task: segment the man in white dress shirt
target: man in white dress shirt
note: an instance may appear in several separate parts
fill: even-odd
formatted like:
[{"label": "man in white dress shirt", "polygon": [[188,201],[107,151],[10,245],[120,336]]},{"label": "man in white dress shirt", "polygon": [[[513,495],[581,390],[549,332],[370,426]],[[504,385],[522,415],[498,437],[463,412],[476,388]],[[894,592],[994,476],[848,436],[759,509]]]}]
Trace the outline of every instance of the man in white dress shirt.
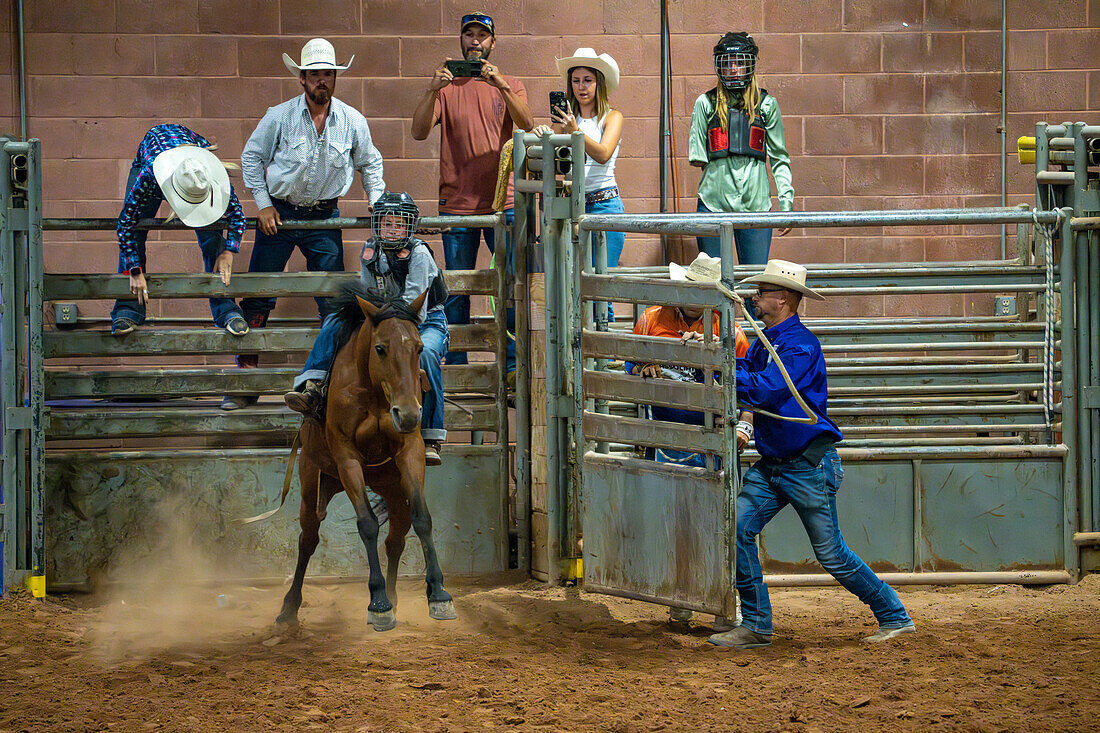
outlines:
[{"label": "man in white dress shirt", "polygon": [[[296,246],[303,252],[308,271],[344,271],[341,230],[337,229],[281,230],[283,220],[327,219],[339,216],[338,201],[351,187],[356,169],[360,172],[364,190],[372,204],[385,191],[382,156],[372,143],[368,122],[360,112],[334,97],[337,74],[351,66],[354,56],[344,65],[338,65],[332,43],[317,37],[303,46],[300,65],[284,53],[283,63],[300,81],[304,94],[268,109],[245,145],[241,158],[244,182],[259,209],[257,231],[248,272],[282,272]],[[277,299],[252,297],[241,300],[242,313],[252,329],[263,327]],[[226,397],[222,404],[223,409],[235,409],[255,403],[255,396]],[[256,367],[258,355],[238,355],[237,364],[243,368]],[[317,298],[320,317],[326,316],[327,299]]]}]

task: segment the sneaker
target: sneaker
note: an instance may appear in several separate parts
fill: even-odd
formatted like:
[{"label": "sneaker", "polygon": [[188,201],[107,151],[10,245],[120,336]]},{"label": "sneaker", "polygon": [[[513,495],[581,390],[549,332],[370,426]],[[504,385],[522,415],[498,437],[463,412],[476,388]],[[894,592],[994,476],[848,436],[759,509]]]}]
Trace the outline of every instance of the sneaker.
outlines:
[{"label": "sneaker", "polygon": [[425,464],[428,466],[437,466],[442,465],[442,462],[440,454],[441,445],[440,441],[425,441]]},{"label": "sneaker", "polygon": [[231,411],[255,405],[258,401],[258,396],[252,395],[240,395],[236,396],[227,396],[221,401],[220,408],[223,410]]},{"label": "sneaker", "polygon": [[131,333],[135,329],[136,325],[134,322],[127,318],[123,317],[118,317],[113,320],[111,324],[111,334],[114,336],[119,336]]},{"label": "sneaker", "polygon": [[229,334],[235,336],[243,336],[249,332],[249,328],[247,323],[243,317],[236,316],[230,319],[224,327]]},{"label": "sneaker", "polygon": [[695,614],[689,609],[670,607],[669,610],[669,618],[670,622],[679,623],[689,623]]},{"label": "sneaker", "polygon": [[742,626],[738,626],[729,631],[708,636],[708,642],[715,645],[745,650],[771,646],[771,635],[760,634]]},{"label": "sneaker", "polygon": [[885,628],[881,627],[873,634],[863,639],[864,642],[875,643],[889,640],[895,637],[904,634],[916,632],[915,624],[910,623],[904,626],[891,628]]},{"label": "sneaker", "polygon": [[314,380],[307,380],[301,390],[290,391],[284,395],[284,401],[287,406],[296,412],[306,415],[313,413],[316,409],[321,396],[320,384]]}]

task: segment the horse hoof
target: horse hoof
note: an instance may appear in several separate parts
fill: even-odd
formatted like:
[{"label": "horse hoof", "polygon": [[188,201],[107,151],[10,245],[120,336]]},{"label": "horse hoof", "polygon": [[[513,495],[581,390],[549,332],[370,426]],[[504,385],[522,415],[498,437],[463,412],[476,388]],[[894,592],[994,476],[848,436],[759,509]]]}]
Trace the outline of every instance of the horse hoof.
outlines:
[{"label": "horse hoof", "polygon": [[429,601],[429,615],[432,619],[439,620],[452,620],[457,619],[457,614],[454,607],[453,601]]},{"label": "horse hoof", "polygon": [[297,632],[299,628],[299,622],[296,616],[286,619],[280,617],[276,619],[273,630],[275,634],[282,635],[291,634]]},{"label": "horse hoof", "polygon": [[395,611],[391,610],[384,612],[378,612],[368,611],[368,621],[373,627],[376,632],[383,632],[393,629],[397,623]]}]

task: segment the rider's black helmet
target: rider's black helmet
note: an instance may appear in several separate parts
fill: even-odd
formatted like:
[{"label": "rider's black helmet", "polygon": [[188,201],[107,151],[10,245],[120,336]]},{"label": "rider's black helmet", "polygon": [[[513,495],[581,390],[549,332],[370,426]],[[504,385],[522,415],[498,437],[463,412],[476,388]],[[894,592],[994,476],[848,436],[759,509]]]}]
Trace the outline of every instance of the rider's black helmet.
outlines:
[{"label": "rider's black helmet", "polygon": [[[376,238],[384,249],[399,249],[407,246],[416,232],[420,216],[418,207],[410,195],[404,192],[385,192],[374,202],[371,218],[372,227]],[[383,222],[398,225],[399,233],[383,232]]]},{"label": "rider's black helmet", "polygon": [[713,49],[715,71],[724,88],[733,92],[743,91],[749,84],[755,72],[755,64],[759,49],[754,40],[747,32],[734,33],[730,32],[723,36]]}]

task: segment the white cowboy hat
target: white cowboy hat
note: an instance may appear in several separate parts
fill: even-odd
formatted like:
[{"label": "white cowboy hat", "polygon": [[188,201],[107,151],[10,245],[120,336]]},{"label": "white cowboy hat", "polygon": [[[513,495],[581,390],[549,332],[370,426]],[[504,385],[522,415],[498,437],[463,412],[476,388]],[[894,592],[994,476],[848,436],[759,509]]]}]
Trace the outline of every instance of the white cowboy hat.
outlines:
[{"label": "white cowboy hat", "polygon": [[739,284],[764,283],[771,284],[806,295],[817,300],[826,300],[823,296],[806,286],[807,268],[801,265],[789,261],[778,259],[772,259],[767,262],[763,273],[742,280]]},{"label": "white cowboy hat", "polygon": [[308,41],[303,47],[301,53],[301,64],[296,64],[290,56],[283,52],[282,56],[284,64],[294,77],[298,77],[301,72],[311,70],[333,69],[338,73],[349,68],[354,61],[355,55],[351,56],[346,65],[341,66],[336,63],[336,56],[334,48],[330,42],[322,38],[315,38]]},{"label": "white cowboy hat", "polygon": [[709,256],[704,252],[700,252],[696,259],[686,268],[674,262],[668,263],[670,280],[679,281],[717,282],[721,276],[721,259]]},{"label": "white cowboy hat", "polygon": [[619,85],[620,77],[619,65],[607,52],[597,55],[593,48],[582,47],[577,49],[571,57],[556,59],[557,68],[568,87],[569,81],[569,73],[572,68],[579,67],[593,68],[602,73],[605,82],[607,95],[613,93]]},{"label": "white cowboy hat", "polygon": [[153,172],[166,200],[180,220],[189,227],[199,228],[207,226],[218,220],[226,212],[231,194],[229,176],[222,162],[210,151],[194,145],[181,145],[162,152],[153,160]]}]

